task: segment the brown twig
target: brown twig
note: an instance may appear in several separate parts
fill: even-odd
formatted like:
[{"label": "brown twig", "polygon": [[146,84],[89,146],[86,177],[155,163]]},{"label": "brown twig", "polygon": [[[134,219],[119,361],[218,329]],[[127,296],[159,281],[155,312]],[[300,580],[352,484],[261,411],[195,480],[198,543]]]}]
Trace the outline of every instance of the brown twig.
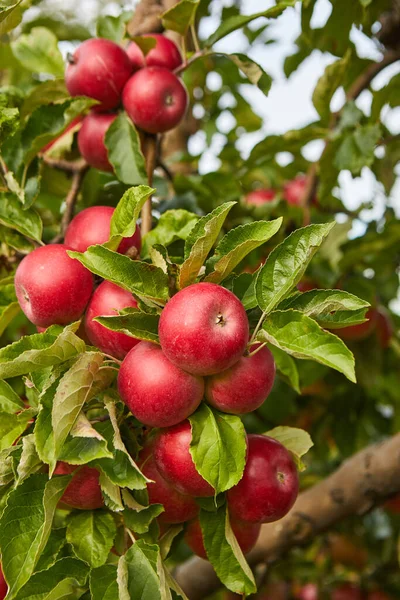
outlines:
[{"label": "brown twig", "polygon": [[88,167],[86,161],[82,158],[78,159],[74,161],[70,161],[63,159],[58,159],[54,158],[44,155],[42,158],[44,163],[49,166],[65,172],[72,173],[77,173],[87,169]]},{"label": "brown twig", "polygon": [[71,186],[65,200],[66,208],[65,206],[65,211],[62,217],[60,227],[60,232],[53,239],[50,243],[58,243],[62,241],[68,226],[73,217],[76,202],[83,179],[89,167],[85,162],[80,168],[72,171],[72,179]]},{"label": "brown twig", "polygon": [[[400,492],[400,433],[382,443],[370,446],[350,458],[336,471],[324,480],[301,494],[291,511],[281,520],[271,524],[263,525],[257,545],[247,558],[252,566],[262,563],[274,563],[293,547],[306,544],[317,535],[327,530],[347,517],[364,514],[390,497]],[[199,600],[209,595],[221,585],[210,564],[203,560],[195,558],[188,561],[177,569],[176,579],[191,600]]]},{"label": "brown twig", "polygon": [[[148,182],[149,186],[152,186],[153,176],[154,170],[156,166],[157,152],[157,139],[155,135],[145,134],[143,140],[143,152],[145,159]],[[143,238],[151,229],[152,225],[152,200],[150,196],[142,208],[141,215],[141,234]]]}]

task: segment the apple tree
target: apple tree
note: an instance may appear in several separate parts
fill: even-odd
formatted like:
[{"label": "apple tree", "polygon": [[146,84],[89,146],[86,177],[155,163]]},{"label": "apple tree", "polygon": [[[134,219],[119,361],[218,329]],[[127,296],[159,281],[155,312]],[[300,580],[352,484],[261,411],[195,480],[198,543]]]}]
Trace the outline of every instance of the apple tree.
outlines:
[{"label": "apple tree", "polygon": [[[330,0],[276,0],[252,14],[244,3],[212,0],[141,0],[133,9],[113,4],[113,15],[95,3],[87,20],[77,18],[72,4],[56,12],[50,0],[0,1],[0,559],[0,597],[8,600],[73,598],[155,600],[217,598],[386,600],[400,596],[397,542],[400,526],[399,341],[399,189],[396,177],[400,146],[396,124],[399,102],[400,20],[397,0]],[[328,59],[312,93],[314,120],[280,134],[269,133],[252,98],[265,99],[279,83],[254,58],[260,50],[266,58],[282,41],[273,34],[288,15],[296,19],[301,32],[282,66],[289,81],[316,55]],[[365,200],[352,203],[347,189],[362,177]],[[365,58],[364,45],[376,54]],[[320,11],[329,9],[323,25]]]}]

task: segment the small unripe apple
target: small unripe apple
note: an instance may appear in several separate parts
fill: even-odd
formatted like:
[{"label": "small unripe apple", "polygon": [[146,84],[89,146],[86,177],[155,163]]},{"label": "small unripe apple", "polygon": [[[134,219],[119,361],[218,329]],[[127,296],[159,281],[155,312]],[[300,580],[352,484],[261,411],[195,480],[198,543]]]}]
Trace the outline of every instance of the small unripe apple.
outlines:
[{"label": "small unripe apple", "polygon": [[265,346],[258,350],[259,345],[255,345],[251,348],[255,354],[241,357],[238,362],[228,369],[206,379],[206,397],[209,403],[220,411],[238,415],[254,411],[261,406],[268,396],[273,386],[275,375],[275,363],[271,351]]},{"label": "small unripe apple", "polygon": [[117,116],[116,114],[105,114],[92,112],[84,118],[83,122],[78,134],[78,147],[81,155],[91,167],[104,171],[112,172],[113,168],[108,158],[108,152],[105,143],[105,135],[110,126]]},{"label": "small unripe apple", "polygon": [[242,479],[226,493],[230,513],[234,519],[256,523],[269,523],[280,519],[291,509],[298,495],[299,483],[297,469],[292,457],[287,449],[276,440],[266,436],[250,434],[248,438],[248,456]]},{"label": "small unripe apple", "polygon": [[191,424],[186,420],[172,427],[160,431],[155,441],[154,448],[154,456],[157,467],[162,476],[181,493],[199,497],[213,496],[215,492],[212,486],[202,478],[196,469],[190,451],[190,445],[192,437]]},{"label": "small unripe apple", "polygon": [[211,375],[227,369],[236,363],[244,353],[249,337],[249,325],[245,310],[241,302],[233,293],[219,285],[204,282],[191,285],[183,289],[170,299],[161,314],[159,325],[159,336],[161,345],[167,357],[175,364],[184,370],[194,374],[203,375]]},{"label": "small unripe apple", "polygon": [[377,325],[378,313],[375,308],[371,308],[367,311],[365,316],[368,320],[363,323],[356,325],[350,326],[336,330],[334,333],[344,340],[347,341],[359,341],[368,338],[372,333],[375,329]]},{"label": "small unripe apple", "polygon": [[95,110],[106,111],[117,107],[120,103],[122,91],[132,72],[132,65],[126,52],[118,45],[107,39],[96,38],[84,41],[69,59],[69,63],[66,70],[65,79],[66,85],[71,96],[86,96],[98,100],[101,104],[96,106]]},{"label": "small unripe apple", "polygon": [[101,316],[117,316],[119,311],[128,307],[137,307],[137,302],[131,293],[108,281],[103,281],[93,294],[86,311],[85,320],[85,329],[91,344],[97,347],[103,352],[122,359],[140,340],[131,336],[108,329],[92,319]]},{"label": "small unripe apple", "polygon": [[80,318],[92,293],[93,287],[93,276],[80,262],[69,257],[67,253],[68,247],[61,244],[53,244],[37,248],[23,259],[17,269],[15,277],[15,286],[17,298],[22,310],[30,321],[35,325],[46,328],[53,324],[65,325]]},{"label": "small unripe apple", "polygon": [[268,189],[257,189],[250,192],[245,196],[245,204],[252,206],[261,206],[269,203],[275,200],[276,196],[276,191],[272,189],[266,188]]},{"label": "small unripe apple", "polygon": [[136,72],[129,80],[124,88],[122,100],[125,109],[134,124],[146,132],[155,134],[164,132],[174,128],[182,119],[186,111],[188,100],[187,91],[180,79],[173,73],[167,69],[160,67],[146,67]]},{"label": "small unripe apple", "polygon": [[[115,209],[108,206],[92,206],[81,211],[73,218],[68,227],[65,234],[65,244],[74,250],[80,252],[85,252],[89,246],[97,244],[103,244],[109,240],[111,219]],[[133,248],[136,248],[138,255],[141,249],[141,237],[140,228],[137,226],[133,236],[127,238],[123,238],[117,250],[120,254],[125,254]]]},{"label": "small unripe apple", "polygon": [[201,402],[204,392],[204,380],[186,372],[174,365],[165,355],[160,347],[154,343],[142,341],[135,346],[126,356],[119,371],[118,380],[118,389],[123,400],[135,417],[144,424],[153,427],[166,427],[174,425],[185,419],[194,412]]},{"label": "small unripe apple", "polygon": [[0,563],[0,600],[4,600],[7,594],[8,588],[7,584],[5,580],[3,572]]},{"label": "small unripe apple", "polygon": [[[256,543],[260,532],[261,524],[245,523],[238,521],[231,521],[231,528],[241,549],[244,554],[248,553],[252,549]],[[207,556],[203,541],[203,536],[199,519],[197,518],[186,525],[185,537],[185,541],[194,553],[204,559],[207,559]]]},{"label": "small unripe apple", "polygon": [[63,462],[58,462],[54,474],[61,475],[72,474],[78,469],[80,470],[74,475],[66,488],[62,497],[59,503],[68,507],[85,510],[91,510],[103,507],[103,499],[99,482],[99,471],[94,468],[86,466],[81,467]]},{"label": "small unripe apple", "polygon": [[177,46],[173,41],[161,34],[154,33],[146,34],[140,37],[147,38],[155,38],[157,44],[151,48],[145,56],[139,46],[133,41],[126,50],[132,64],[133,70],[136,71],[146,66],[150,67],[154,66],[163,67],[171,71],[174,70],[182,64],[182,56]]},{"label": "small unripe apple", "polygon": [[[301,206],[301,205],[306,188],[307,184],[307,175],[298,175],[296,178],[288,182],[284,186],[283,193],[283,197],[289,205]],[[312,204],[317,204],[318,202],[315,196],[312,200]]]},{"label": "small unripe apple", "polygon": [[333,600],[365,600],[364,594],[360,588],[356,585],[348,583],[346,583],[337,587],[332,591],[331,598]]},{"label": "small unripe apple", "polygon": [[150,445],[141,451],[138,462],[142,472],[147,478],[152,480],[152,483],[147,484],[147,488],[150,504],[162,504],[165,510],[157,519],[162,523],[173,524],[185,522],[194,518],[198,513],[199,509],[193,497],[181,494],[174,488],[162,477],[157,468],[152,453],[152,446]]}]

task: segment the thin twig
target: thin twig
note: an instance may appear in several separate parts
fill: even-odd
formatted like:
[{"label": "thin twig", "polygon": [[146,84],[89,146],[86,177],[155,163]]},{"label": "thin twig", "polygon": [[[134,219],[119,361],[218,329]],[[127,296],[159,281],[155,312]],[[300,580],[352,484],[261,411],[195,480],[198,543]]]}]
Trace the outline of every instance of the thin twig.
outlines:
[{"label": "thin twig", "polygon": [[[145,158],[148,183],[152,187],[153,175],[156,164],[157,152],[157,139],[155,135],[145,134],[143,141],[143,153]],[[142,208],[141,215],[141,234],[143,238],[151,229],[152,225],[152,200],[150,196]]]},{"label": "thin twig", "polygon": [[174,177],[171,171],[167,166],[162,160],[163,159],[158,158],[157,161],[157,167],[161,168],[164,173],[169,181],[173,182]]},{"label": "thin twig", "polygon": [[203,50],[196,51],[189,59],[184,61],[181,65],[174,70],[174,73],[177,75],[181,73],[198,59],[205,56],[209,53],[209,49],[201,49]]},{"label": "thin twig", "polygon": [[56,169],[67,172],[72,173],[78,173],[89,168],[86,162],[83,158],[73,161],[69,161],[64,159],[60,159],[52,158],[48,156],[44,155],[42,158],[44,163],[49,166]]},{"label": "thin twig", "polygon": [[196,29],[194,24],[193,24],[190,26],[190,30],[193,42],[194,47],[196,52],[200,53],[201,51],[199,40],[197,34]]},{"label": "thin twig", "polygon": [[66,208],[65,206],[65,211],[61,220],[60,231],[58,235],[54,237],[51,243],[58,243],[62,241],[68,226],[73,217],[76,202],[83,179],[88,169],[88,164],[84,163],[79,170],[73,171],[72,177],[72,181],[70,189],[65,200]]}]

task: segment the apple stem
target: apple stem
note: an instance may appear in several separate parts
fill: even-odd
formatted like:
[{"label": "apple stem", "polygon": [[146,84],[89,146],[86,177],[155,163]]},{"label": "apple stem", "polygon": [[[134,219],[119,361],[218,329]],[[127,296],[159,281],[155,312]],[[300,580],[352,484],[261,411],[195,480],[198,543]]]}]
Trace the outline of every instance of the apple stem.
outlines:
[{"label": "apple stem", "polygon": [[75,59],[73,54],[69,52],[68,51],[66,58],[67,58],[67,62],[72,65],[73,64],[75,64]]},{"label": "apple stem", "polygon": [[[149,186],[152,186],[153,174],[156,165],[157,147],[157,137],[149,134],[145,134],[143,140],[142,146],[145,159],[148,182]],[[152,228],[152,198],[150,196],[144,205],[141,212],[141,234],[143,238]]]},{"label": "apple stem", "polygon": [[254,342],[260,328],[261,327],[267,313],[263,312],[250,339],[249,346],[251,346]]},{"label": "apple stem", "polygon": [[250,357],[253,356],[257,353],[265,346],[266,346],[266,342],[262,343],[256,348],[256,349],[251,352],[248,353],[249,358]]}]

